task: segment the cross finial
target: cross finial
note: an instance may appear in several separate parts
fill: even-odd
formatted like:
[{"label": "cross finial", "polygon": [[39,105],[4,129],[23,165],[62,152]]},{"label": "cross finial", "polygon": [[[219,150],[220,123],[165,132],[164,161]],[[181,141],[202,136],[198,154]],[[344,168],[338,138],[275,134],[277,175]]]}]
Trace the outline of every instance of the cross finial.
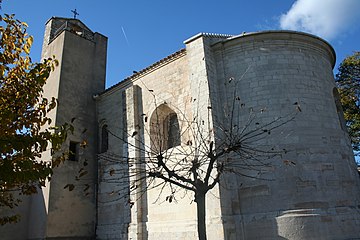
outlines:
[{"label": "cross finial", "polygon": [[79,15],[79,14],[76,9],[76,8],[73,10],[70,11],[74,14],[74,19],[76,19],[76,16]]}]

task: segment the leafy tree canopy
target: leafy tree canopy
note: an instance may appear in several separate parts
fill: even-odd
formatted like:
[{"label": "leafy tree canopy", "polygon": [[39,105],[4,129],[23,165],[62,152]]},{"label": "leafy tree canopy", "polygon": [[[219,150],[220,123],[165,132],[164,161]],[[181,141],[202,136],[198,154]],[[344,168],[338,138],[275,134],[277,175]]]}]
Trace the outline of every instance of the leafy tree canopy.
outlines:
[{"label": "leafy tree canopy", "polygon": [[336,75],[336,80],[340,95],[347,127],[352,142],[353,150],[358,153],[360,149],[360,88],[360,52],[357,51],[352,55],[344,59],[340,65],[338,69],[338,73]]},{"label": "leafy tree canopy", "polygon": [[[62,144],[65,140],[68,132],[72,130],[72,126],[66,124],[59,127],[50,127],[51,121],[47,114],[56,107],[56,98],[47,99],[42,96],[44,86],[52,70],[57,64],[56,60],[49,58],[40,63],[33,63],[29,55],[33,38],[26,33],[27,24],[15,19],[13,15],[0,16],[0,140],[0,209],[7,209],[16,207],[20,203],[19,195],[29,195],[37,192],[38,188],[45,185],[46,181],[50,179],[53,167],[63,160],[65,155],[61,154],[49,161],[38,161],[45,151],[51,151],[51,154],[61,149]],[[18,215],[5,215],[0,217],[0,224],[15,222],[19,219]]]}]

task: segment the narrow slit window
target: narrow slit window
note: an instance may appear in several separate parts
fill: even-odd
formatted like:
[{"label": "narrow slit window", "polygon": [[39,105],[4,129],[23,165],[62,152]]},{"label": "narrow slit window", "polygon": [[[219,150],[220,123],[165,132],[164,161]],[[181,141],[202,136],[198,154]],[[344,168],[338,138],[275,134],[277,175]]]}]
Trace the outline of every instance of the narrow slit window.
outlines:
[{"label": "narrow slit window", "polygon": [[69,148],[69,155],[68,160],[71,161],[78,161],[79,159],[79,144],[78,142],[70,141]]},{"label": "narrow slit window", "polygon": [[169,115],[165,121],[165,124],[167,124],[167,135],[168,133],[167,140],[167,149],[180,145],[180,138],[179,123],[177,117],[178,116],[174,113],[173,113]]},{"label": "narrow slit window", "polygon": [[101,134],[101,153],[103,153],[107,151],[108,149],[108,127],[109,126],[105,125],[102,127]]}]

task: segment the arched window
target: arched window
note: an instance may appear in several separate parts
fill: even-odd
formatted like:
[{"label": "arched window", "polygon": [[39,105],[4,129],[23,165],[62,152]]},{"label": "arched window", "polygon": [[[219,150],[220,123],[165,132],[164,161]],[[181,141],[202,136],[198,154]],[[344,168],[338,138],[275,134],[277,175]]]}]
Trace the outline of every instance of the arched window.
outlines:
[{"label": "arched window", "polygon": [[103,125],[103,126],[101,130],[101,153],[103,153],[107,151],[108,149],[108,131],[107,127],[108,127],[107,125]]},{"label": "arched window", "polygon": [[152,150],[155,152],[163,151],[180,145],[180,128],[178,118],[176,113],[170,108],[165,104],[163,104],[156,108],[152,115],[150,119],[150,137]]}]

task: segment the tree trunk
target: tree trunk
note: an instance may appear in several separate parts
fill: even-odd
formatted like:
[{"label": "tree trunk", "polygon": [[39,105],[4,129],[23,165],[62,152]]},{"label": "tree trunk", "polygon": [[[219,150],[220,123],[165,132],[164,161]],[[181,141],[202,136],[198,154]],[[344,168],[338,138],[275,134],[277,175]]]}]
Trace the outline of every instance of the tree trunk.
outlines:
[{"label": "tree trunk", "polygon": [[207,239],[206,234],[206,221],[205,214],[206,216],[205,199],[205,193],[196,194],[197,212],[197,221],[198,239],[201,240],[205,240]]}]

